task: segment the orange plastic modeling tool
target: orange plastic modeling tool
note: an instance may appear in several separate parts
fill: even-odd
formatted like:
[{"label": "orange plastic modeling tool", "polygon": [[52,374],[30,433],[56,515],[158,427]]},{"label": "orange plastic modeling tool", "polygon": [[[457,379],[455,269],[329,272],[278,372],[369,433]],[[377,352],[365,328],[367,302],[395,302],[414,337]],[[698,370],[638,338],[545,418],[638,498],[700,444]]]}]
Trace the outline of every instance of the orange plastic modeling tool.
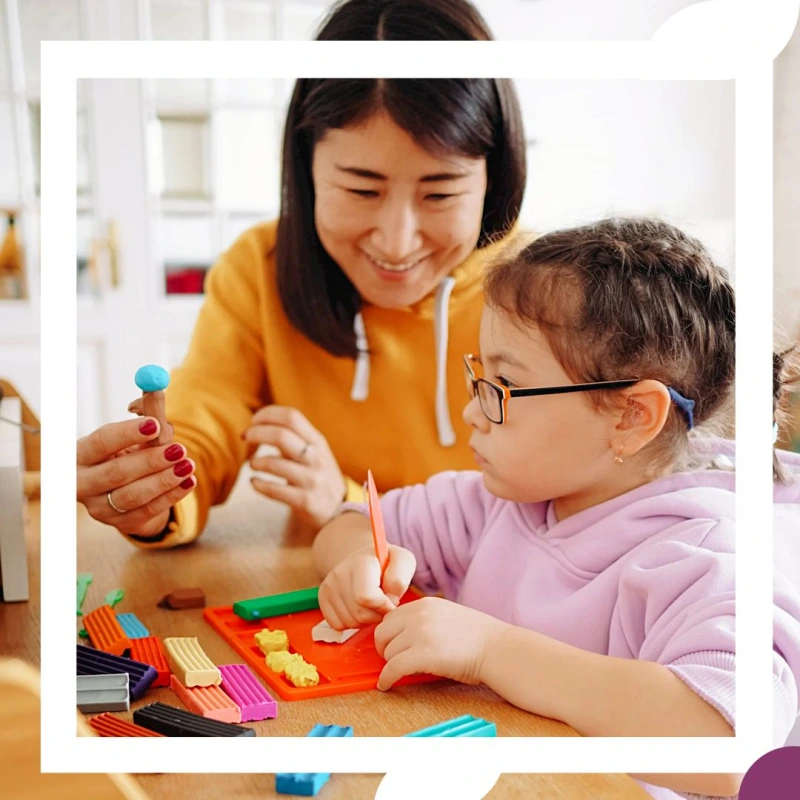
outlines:
[{"label": "orange plastic modeling tool", "polygon": [[386,539],[384,523],[380,506],[380,501],[371,470],[368,470],[367,476],[368,490],[368,500],[372,532],[375,551],[377,557],[381,568],[381,582],[388,564],[388,548]]},{"label": "orange plastic modeling tool", "polygon": [[[310,699],[375,689],[379,675],[386,663],[378,654],[374,642],[374,625],[362,628],[345,643],[334,645],[312,640],[312,628],[323,620],[321,609],[314,609],[286,614],[255,621],[246,621],[234,613],[231,606],[206,608],[202,616],[264,682],[272,694],[289,701]],[[306,687],[296,687],[289,682],[284,674],[276,672],[267,667],[264,656],[254,639],[254,635],[266,627],[272,630],[283,630],[289,635],[289,652],[298,653],[319,671],[319,685]],[[401,679],[397,685],[406,685],[439,680],[432,675],[414,674]],[[418,600],[422,595],[412,587],[401,599],[401,604]]]}]

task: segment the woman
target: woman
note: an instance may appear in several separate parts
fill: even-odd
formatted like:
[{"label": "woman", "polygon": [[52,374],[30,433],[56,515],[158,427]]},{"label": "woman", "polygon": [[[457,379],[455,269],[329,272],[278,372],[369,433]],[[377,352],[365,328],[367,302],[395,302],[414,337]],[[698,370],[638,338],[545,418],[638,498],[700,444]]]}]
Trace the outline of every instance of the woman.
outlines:
[{"label": "woman", "polygon": [[[174,428],[174,444],[147,447],[159,433],[153,419],[107,424],[78,443],[78,498],[95,518],[114,526],[141,546],[168,547],[193,541],[204,528],[210,506],[224,502],[248,456],[253,468],[285,479],[285,483],[253,479],[256,490],[287,505],[318,529],[333,515],[342,501],[358,497],[368,467],[382,490],[422,480],[442,469],[474,466],[460,412],[465,394],[459,359],[447,355],[475,351],[483,302],[479,277],[518,218],[525,182],[525,145],[518,102],[512,84],[499,80],[345,80],[305,79],[297,81],[284,128],[281,218],[245,232],[208,274],[205,299],[184,364],[172,376],[165,411]],[[350,0],[335,7],[321,29],[318,40],[491,39],[480,15],[465,0]],[[276,456],[252,457],[260,443],[277,447]]]}]

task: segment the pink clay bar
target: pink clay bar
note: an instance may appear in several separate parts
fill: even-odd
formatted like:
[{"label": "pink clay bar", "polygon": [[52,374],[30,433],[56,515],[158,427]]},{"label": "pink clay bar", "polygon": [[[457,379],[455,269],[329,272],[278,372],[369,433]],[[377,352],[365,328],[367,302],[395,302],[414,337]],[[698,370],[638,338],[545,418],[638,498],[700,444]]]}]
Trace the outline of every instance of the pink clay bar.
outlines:
[{"label": "pink clay bar", "polygon": [[239,664],[219,666],[222,677],[221,689],[241,708],[241,722],[256,721],[277,717],[277,703],[256,678],[247,665]]}]

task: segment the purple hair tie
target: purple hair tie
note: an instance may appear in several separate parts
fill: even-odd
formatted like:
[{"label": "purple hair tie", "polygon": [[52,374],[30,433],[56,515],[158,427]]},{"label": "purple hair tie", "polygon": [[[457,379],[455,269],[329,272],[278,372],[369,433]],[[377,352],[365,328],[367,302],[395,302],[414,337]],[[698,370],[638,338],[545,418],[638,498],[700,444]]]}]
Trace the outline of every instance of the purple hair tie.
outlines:
[{"label": "purple hair tie", "polygon": [[688,425],[688,429],[690,430],[694,427],[693,410],[695,403],[694,401],[683,396],[672,387],[667,387],[670,397],[676,406],[683,411],[687,419]]}]

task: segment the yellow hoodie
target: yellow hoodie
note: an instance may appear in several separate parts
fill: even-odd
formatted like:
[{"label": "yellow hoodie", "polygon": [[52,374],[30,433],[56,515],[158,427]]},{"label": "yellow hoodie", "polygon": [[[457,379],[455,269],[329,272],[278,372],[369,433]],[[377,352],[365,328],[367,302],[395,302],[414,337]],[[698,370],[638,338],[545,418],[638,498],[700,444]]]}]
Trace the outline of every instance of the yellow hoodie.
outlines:
[{"label": "yellow hoodie", "polygon": [[277,224],[270,221],[245,232],[209,272],[205,285],[206,295],[185,360],[173,373],[166,395],[166,414],[175,429],[175,440],[185,445],[196,464],[197,488],[176,506],[168,535],[154,542],[131,539],[141,546],[163,548],[191,542],[203,531],[210,507],[226,501],[242,465],[254,452],[240,437],[257,409],[269,404],[297,407],[326,438],[348,482],[347,499],[361,499],[367,469],[372,469],[379,491],[423,481],[438,471],[476,467],[468,445],[470,432],[461,415],[467,399],[461,354],[478,351],[479,322],[483,304],[481,277],[485,266],[498,252],[502,241],[475,252],[443,281],[435,293],[409,308],[389,310],[365,304],[355,323],[361,348],[368,347],[357,359],[334,357],[299,333],[286,318],[277,293],[274,252]]}]

